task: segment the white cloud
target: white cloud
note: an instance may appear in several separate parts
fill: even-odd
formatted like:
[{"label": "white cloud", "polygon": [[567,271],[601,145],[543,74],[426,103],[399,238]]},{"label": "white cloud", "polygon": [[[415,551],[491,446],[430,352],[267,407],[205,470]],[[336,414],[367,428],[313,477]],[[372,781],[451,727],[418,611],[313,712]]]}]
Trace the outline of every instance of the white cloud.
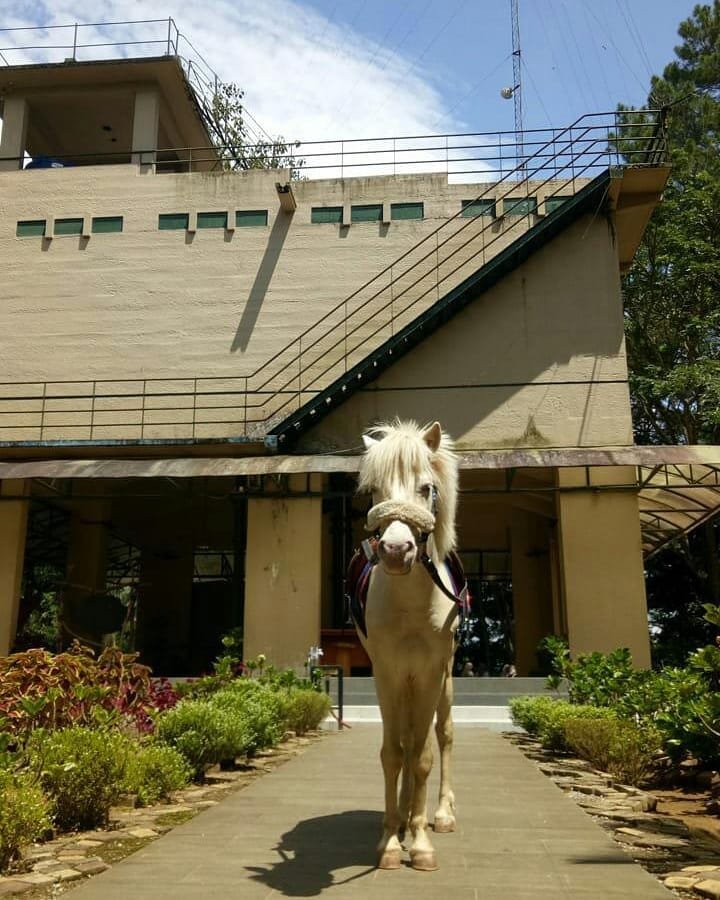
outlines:
[{"label": "white cloud", "polygon": [[[223,80],[234,81],[244,89],[247,108],[268,132],[294,139],[348,138],[440,132],[457,129],[458,123],[444,112],[443,98],[429,80],[405,58],[371,42],[346,27],[339,26],[294,0],[204,0],[183,1],[177,24]],[[11,1],[5,20],[11,25],[62,24],[88,19],[88,5],[77,0],[46,0],[45,4]],[[118,21],[148,18],[148,5],[138,0],[100,0],[92,5],[92,21]],[[162,25],[129,28],[119,27],[104,33],[104,39],[124,40],[144,38],[152,31],[161,41],[167,33]],[[152,17],[174,16],[178,5],[161,3],[152,4]],[[49,43],[72,42],[72,31],[44,32]],[[29,43],[27,31],[5,34],[3,42]],[[87,30],[80,33],[87,43],[99,35]],[[19,54],[6,54],[11,62],[20,62]],[[58,59],[70,55],[57,50]],[[92,51],[96,58],[102,51]]]}]

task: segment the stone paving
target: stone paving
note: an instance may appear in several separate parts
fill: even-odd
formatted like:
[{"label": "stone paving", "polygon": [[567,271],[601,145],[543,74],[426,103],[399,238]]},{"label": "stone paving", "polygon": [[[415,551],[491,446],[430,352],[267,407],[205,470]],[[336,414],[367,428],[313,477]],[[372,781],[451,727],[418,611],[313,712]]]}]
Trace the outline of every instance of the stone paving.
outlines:
[{"label": "stone paving", "polygon": [[665,885],[689,900],[704,897],[720,900],[720,846],[701,831],[693,832],[683,820],[655,812],[656,800],[652,794],[630,786],[618,784],[609,774],[595,770],[586,761],[554,754],[543,749],[539,743],[523,734],[511,736],[510,740],[522,749],[553,782],[610,833],[626,853],[662,880]]},{"label": "stone paving", "polygon": [[380,727],[366,725],[328,736],[265,778],[259,779],[99,875],[73,889],[73,900],[175,900],[236,897],[252,900],[277,896],[346,898],[435,900],[440,896],[473,900],[560,900],[601,900],[662,900],[674,895],[641,868],[587,815],[512,744],[499,735],[473,725],[456,728],[456,789],[459,805],[458,832],[434,837],[441,869],[431,873],[417,872],[408,867],[391,872],[374,869],[374,847],[380,830],[382,782],[378,759]]}]

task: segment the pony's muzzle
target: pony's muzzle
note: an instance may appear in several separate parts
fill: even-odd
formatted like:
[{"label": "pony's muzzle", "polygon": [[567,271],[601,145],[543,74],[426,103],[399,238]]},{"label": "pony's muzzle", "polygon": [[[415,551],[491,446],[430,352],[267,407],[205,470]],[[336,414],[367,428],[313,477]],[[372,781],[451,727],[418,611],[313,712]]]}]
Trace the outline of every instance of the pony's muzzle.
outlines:
[{"label": "pony's muzzle", "polygon": [[418,548],[411,530],[406,524],[395,520],[388,527],[378,542],[378,556],[383,567],[389,575],[406,574],[416,560]]}]

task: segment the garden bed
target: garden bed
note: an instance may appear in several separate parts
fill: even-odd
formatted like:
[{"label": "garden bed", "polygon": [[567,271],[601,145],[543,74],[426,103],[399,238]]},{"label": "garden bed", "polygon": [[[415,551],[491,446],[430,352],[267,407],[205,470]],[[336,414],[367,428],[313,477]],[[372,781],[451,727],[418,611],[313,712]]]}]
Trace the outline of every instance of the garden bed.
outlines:
[{"label": "garden bed", "polygon": [[647,790],[622,784],[607,773],[593,768],[587,761],[543,748],[540,742],[524,734],[509,733],[505,736],[527,756],[537,762],[539,769],[611,834],[625,852],[685,900],[698,900],[702,898],[720,898],[720,819],[707,813],[705,807],[711,796],[709,791],[669,788]]},{"label": "garden bed", "polygon": [[0,880],[0,897],[21,895],[26,900],[48,900],[68,891],[86,879],[105,870],[201,812],[217,804],[230,793],[240,790],[304,751],[308,745],[322,738],[328,732],[314,731],[302,737],[289,736],[276,747],[258,752],[255,757],[229,771],[221,771],[217,766],[209,770],[203,784],[193,784],[173,794],[172,802],[141,808],[116,806],[111,809],[109,823],[106,829],[66,833],[51,841],[32,845]]}]

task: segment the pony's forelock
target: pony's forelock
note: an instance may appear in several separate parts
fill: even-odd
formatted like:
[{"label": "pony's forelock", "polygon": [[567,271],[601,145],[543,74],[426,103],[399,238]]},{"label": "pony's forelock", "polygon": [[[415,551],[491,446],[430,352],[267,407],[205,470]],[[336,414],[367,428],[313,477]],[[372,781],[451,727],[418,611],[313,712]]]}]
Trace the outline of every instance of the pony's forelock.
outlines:
[{"label": "pony's forelock", "polygon": [[458,486],[458,464],[451,438],[443,431],[440,444],[436,451],[431,451],[423,437],[430,425],[421,426],[415,421],[396,421],[375,425],[366,433],[377,442],[366,450],[360,466],[358,490],[362,492],[382,491],[395,481],[403,481],[421,472],[429,465],[437,494],[437,507],[433,543],[437,555],[441,561],[456,544],[455,518]]}]

